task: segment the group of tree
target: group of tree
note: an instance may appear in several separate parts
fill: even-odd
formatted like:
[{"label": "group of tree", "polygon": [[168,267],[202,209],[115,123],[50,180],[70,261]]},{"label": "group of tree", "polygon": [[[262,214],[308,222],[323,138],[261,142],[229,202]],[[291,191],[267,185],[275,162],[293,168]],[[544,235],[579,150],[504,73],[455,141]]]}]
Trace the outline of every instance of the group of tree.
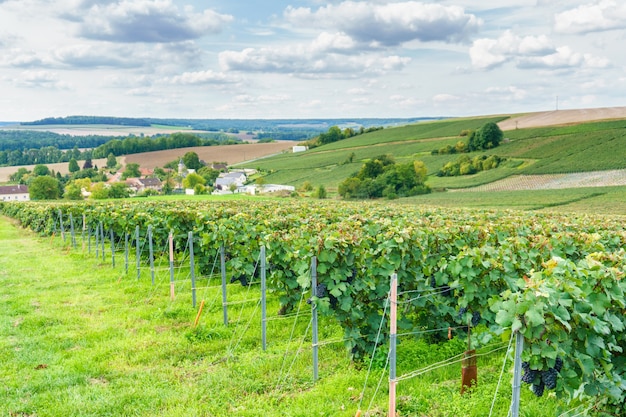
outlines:
[{"label": "group of tree", "polygon": [[492,122],[488,122],[480,128],[476,130],[466,131],[461,132],[461,136],[467,136],[468,138],[467,142],[462,140],[457,142],[455,145],[447,145],[439,149],[432,151],[432,154],[448,154],[465,153],[474,151],[487,150],[499,146],[503,139],[504,135],[502,131],[496,123]]},{"label": "group of tree", "polygon": [[83,136],[78,136],[66,134],[60,134],[48,131],[30,130],[14,130],[2,129],[0,132],[0,151],[4,151],[21,150],[21,151],[51,147],[57,150],[67,150],[75,148],[85,149],[90,148],[94,148],[115,138],[114,136],[89,135]]},{"label": "group of tree", "polygon": [[111,154],[116,156],[155,151],[189,147],[210,146],[243,143],[230,137],[224,140],[205,139],[195,134],[177,132],[167,136],[141,137],[128,137],[124,139],[115,139],[97,147],[92,152],[92,158],[104,158]]},{"label": "group of tree", "polygon": [[359,129],[349,128],[341,129],[337,126],[331,126],[328,131],[303,143],[310,148],[311,148],[335,142],[355,136],[379,130],[383,129],[383,127],[374,127],[364,128],[362,125]]},{"label": "group of tree", "polygon": [[425,183],[427,176],[427,170],[425,164],[421,161],[414,161],[403,163],[396,163],[391,155],[381,155],[364,163],[359,172],[340,183],[338,187],[338,192],[341,197],[348,199],[368,199],[384,197],[391,199],[429,193],[430,189]]},{"label": "group of tree", "polygon": [[[208,146],[238,144],[243,143],[239,140],[224,134],[211,135],[207,137],[189,133],[174,133],[170,135],[156,135],[152,137],[144,137],[130,136],[123,139],[101,136],[90,136],[91,140],[79,139],[74,139],[70,142],[59,139],[69,135],[59,135],[49,132],[36,132],[43,135],[48,139],[39,141],[30,139],[35,132],[27,131],[0,131],[0,166],[12,166],[59,163],[69,162],[72,158],[78,160],[105,158],[111,154],[115,156],[161,150],[200,146]],[[10,140],[3,139],[8,133]],[[29,148],[24,148],[27,143]]]},{"label": "group of tree", "polygon": [[22,122],[21,125],[86,125],[105,124],[110,125],[133,126],[148,127],[152,125],[148,120],[140,118],[114,117],[104,116],[93,116],[73,115],[75,116],[59,117],[51,117],[29,122]]},{"label": "group of tree", "polygon": [[467,154],[460,157],[455,161],[451,161],[447,163],[437,172],[437,176],[442,177],[456,176],[469,175],[496,168],[501,164],[505,159],[495,155],[486,155],[478,155],[471,159]]}]

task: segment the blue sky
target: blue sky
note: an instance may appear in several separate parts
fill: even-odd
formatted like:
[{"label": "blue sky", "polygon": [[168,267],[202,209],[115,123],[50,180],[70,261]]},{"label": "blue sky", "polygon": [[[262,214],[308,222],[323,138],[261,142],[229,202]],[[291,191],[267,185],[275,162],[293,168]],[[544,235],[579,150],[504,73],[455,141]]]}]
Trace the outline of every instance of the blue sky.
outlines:
[{"label": "blue sky", "polygon": [[0,0],[0,121],[21,121],[80,114],[137,117],[219,118],[303,118],[465,116],[565,109],[623,106],[626,89],[626,59],[623,49],[626,39],[626,3],[620,0],[503,0],[488,2],[482,0],[408,1],[329,1],[307,0],[278,1],[188,0]]}]

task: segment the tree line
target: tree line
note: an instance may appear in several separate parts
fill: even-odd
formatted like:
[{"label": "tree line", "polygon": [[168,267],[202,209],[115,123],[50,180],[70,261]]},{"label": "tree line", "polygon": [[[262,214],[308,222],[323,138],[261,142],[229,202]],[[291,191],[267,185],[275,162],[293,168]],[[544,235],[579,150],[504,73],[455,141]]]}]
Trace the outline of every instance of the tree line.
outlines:
[{"label": "tree line", "polygon": [[[73,146],[68,149],[63,149],[58,146],[50,144],[55,137],[66,136],[53,134],[40,137],[40,144],[46,143],[49,145],[38,148],[23,149],[24,143],[32,144],[29,140],[30,135],[35,132],[10,131],[0,132],[0,166],[11,166],[45,164],[69,162],[71,159],[82,160],[105,158],[111,153],[115,156],[128,155],[130,154],[187,147],[225,145],[242,143],[241,141],[225,134],[206,134],[200,135],[188,133],[175,133],[168,135],[158,135],[151,137],[140,137],[132,136],[122,139],[117,138],[92,136],[89,140],[76,141]],[[2,134],[11,132],[15,132],[15,139],[5,142]],[[79,149],[79,146],[90,147],[94,149]],[[17,139],[22,136],[20,148]]]}]

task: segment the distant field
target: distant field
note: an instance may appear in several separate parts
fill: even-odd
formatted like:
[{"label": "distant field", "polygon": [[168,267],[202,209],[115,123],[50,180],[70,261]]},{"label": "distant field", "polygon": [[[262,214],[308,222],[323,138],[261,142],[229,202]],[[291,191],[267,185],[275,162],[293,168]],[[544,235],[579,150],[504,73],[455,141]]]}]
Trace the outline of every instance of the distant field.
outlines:
[{"label": "distant field", "polygon": [[177,132],[200,133],[208,133],[205,131],[193,130],[187,127],[174,126],[154,125],[149,127],[145,126],[100,125],[29,125],[25,126],[19,125],[9,125],[0,127],[0,129],[13,130],[45,131],[59,134],[77,136],[95,135],[108,136],[128,136],[132,135],[139,136],[152,136],[158,134],[169,134]]},{"label": "distant field", "polygon": [[182,157],[186,153],[192,151],[197,153],[200,159],[208,163],[215,162],[224,162],[231,164],[252,160],[280,153],[291,148],[295,142],[287,141],[280,141],[280,142],[214,146],[185,148],[151,152],[128,155],[123,158],[126,163],[137,163],[143,168],[150,168],[161,167],[167,163]]}]

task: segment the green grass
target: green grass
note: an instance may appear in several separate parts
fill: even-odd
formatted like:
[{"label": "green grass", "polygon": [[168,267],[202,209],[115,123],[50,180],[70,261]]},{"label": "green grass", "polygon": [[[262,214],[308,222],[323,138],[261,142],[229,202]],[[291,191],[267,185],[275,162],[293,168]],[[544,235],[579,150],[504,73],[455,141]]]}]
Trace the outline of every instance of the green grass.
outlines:
[{"label": "green grass", "polygon": [[[157,285],[151,285],[148,268],[144,266],[138,281],[131,256],[129,273],[125,275],[122,255],[117,257],[117,267],[112,269],[110,259],[97,260],[80,246],[71,250],[58,238],[40,238],[13,225],[5,218],[0,218],[0,277],[3,287],[0,297],[0,381],[0,415],[7,416],[321,416],[354,416],[359,405],[361,392],[367,376],[367,366],[357,366],[349,360],[341,343],[320,346],[320,380],[313,384],[311,372],[310,337],[303,338],[310,317],[303,312],[298,319],[278,319],[276,298],[269,296],[268,350],[260,350],[260,316],[254,302],[230,306],[228,327],[223,325],[218,278],[199,277],[198,299],[207,300],[198,328],[192,326],[197,310],[192,308],[188,272],[182,267],[176,272],[176,300],[169,299],[169,275],[163,258],[157,259]],[[460,364],[451,365],[398,384],[400,415],[425,416],[486,416],[491,405],[504,357],[501,351],[479,359],[479,383],[471,395],[459,396]],[[466,342],[462,337],[432,345],[411,336],[401,337],[398,349],[399,376],[463,351]],[[361,407],[365,416],[385,416],[387,407],[386,375],[376,365],[367,382]],[[557,416],[564,405],[548,395],[536,400],[526,387],[522,393],[522,416]],[[506,414],[511,393],[509,360],[494,410],[497,416]],[[258,286],[249,289],[233,284],[228,286],[229,301],[258,299]],[[320,341],[341,340],[341,332],[331,319],[321,318]],[[374,398],[380,376],[384,382]],[[385,363],[378,355],[376,364]],[[480,348],[483,353],[492,347]]]}]

